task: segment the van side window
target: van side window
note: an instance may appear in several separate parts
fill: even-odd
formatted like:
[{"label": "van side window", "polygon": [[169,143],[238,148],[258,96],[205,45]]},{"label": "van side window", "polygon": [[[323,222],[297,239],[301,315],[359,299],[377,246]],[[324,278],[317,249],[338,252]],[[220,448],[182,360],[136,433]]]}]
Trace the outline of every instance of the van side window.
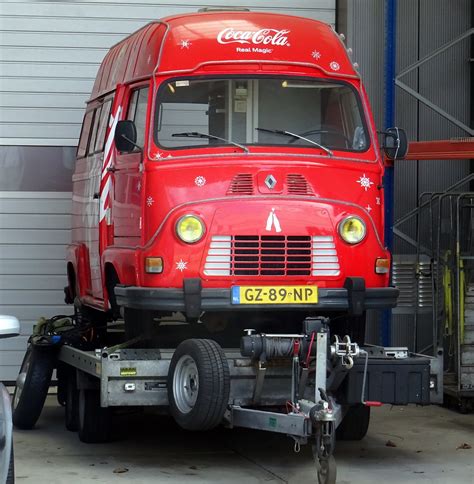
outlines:
[{"label": "van side window", "polygon": [[88,156],[94,153],[94,147],[97,134],[101,108],[99,107],[95,109],[94,114],[94,118],[93,127],[91,131],[91,134],[89,146],[87,152]]},{"label": "van side window", "polygon": [[93,118],[93,110],[86,113],[84,119],[81,134],[77,152],[77,158],[81,158],[86,155],[89,138],[90,138],[91,126]]},{"label": "van side window", "polygon": [[127,115],[127,119],[134,121],[137,131],[137,144],[142,147],[144,146],[147,105],[149,88],[147,87],[134,90],[131,96]]},{"label": "van side window", "polygon": [[104,146],[105,136],[108,124],[112,102],[112,100],[110,99],[103,104],[100,116],[97,135],[95,143],[94,152],[103,152]]}]

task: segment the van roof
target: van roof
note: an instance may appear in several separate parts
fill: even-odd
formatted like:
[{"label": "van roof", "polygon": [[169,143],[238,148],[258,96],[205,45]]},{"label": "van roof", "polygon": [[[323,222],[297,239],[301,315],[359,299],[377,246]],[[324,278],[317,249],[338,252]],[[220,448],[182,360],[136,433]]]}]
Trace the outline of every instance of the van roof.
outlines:
[{"label": "van roof", "polygon": [[206,70],[227,64],[238,65],[245,71],[269,71],[271,65],[284,64],[319,70],[332,77],[359,77],[348,56],[345,46],[329,24],[301,17],[268,13],[237,11],[210,11],[204,12],[171,16],[150,23],[112,47],[100,66],[94,86],[91,99],[95,99],[114,89],[117,83],[127,83],[156,74],[161,75],[182,75],[191,74],[199,69]]}]

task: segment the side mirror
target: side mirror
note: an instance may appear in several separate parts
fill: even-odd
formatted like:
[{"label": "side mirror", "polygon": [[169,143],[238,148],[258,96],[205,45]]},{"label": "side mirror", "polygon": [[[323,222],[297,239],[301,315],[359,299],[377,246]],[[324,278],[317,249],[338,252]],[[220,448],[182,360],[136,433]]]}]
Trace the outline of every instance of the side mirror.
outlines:
[{"label": "side mirror", "polygon": [[118,121],[115,131],[114,139],[116,147],[118,151],[128,153],[133,151],[137,148],[142,149],[136,144],[137,138],[137,132],[136,127],[133,121],[129,120]]},{"label": "side mirror", "polygon": [[383,147],[385,153],[388,158],[392,160],[404,159],[408,152],[408,141],[406,133],[403,129],[396,127],[390,128],[383,132],[384,136]]},{"label": "side mirror", "polygon": [[20,332],[20,324],[18,319],[14,316],[0,315],[0,338],[6,338],[11,337],[18,336]]}]

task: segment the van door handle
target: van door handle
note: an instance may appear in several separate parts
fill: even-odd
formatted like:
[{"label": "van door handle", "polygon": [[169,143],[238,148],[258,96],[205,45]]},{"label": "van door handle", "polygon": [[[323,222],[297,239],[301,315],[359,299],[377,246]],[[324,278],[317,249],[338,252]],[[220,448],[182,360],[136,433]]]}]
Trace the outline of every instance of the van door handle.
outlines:
[{"label": "van door handle", "polygon": [[112,166],[107,168],[107,172],[114,173],[117,171],[119,171],[118,169]]},{"label": "van door handle", "polygon": [[99,199],[100,195],[100,194],[101,193],[97,192],[93,194],[93,199]]}]

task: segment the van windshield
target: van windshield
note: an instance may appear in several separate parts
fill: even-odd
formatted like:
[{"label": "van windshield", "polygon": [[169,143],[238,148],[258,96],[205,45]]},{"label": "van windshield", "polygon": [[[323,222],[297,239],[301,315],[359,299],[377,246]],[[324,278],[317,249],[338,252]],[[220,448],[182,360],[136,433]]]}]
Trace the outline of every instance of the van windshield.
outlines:
[{"label": "van windshield", "polygon": [[366,151],[369,146],[369,138],[356,91],[344,83],[325,80],[299,80],[280,78],[222,79],[180,79],[167,82],[160,88],[158,95],[155,140],[162,148],[172,149],[231,145],[270,145],[319,148],[323,147],[329,153],[335,150],[358,152]]}]

